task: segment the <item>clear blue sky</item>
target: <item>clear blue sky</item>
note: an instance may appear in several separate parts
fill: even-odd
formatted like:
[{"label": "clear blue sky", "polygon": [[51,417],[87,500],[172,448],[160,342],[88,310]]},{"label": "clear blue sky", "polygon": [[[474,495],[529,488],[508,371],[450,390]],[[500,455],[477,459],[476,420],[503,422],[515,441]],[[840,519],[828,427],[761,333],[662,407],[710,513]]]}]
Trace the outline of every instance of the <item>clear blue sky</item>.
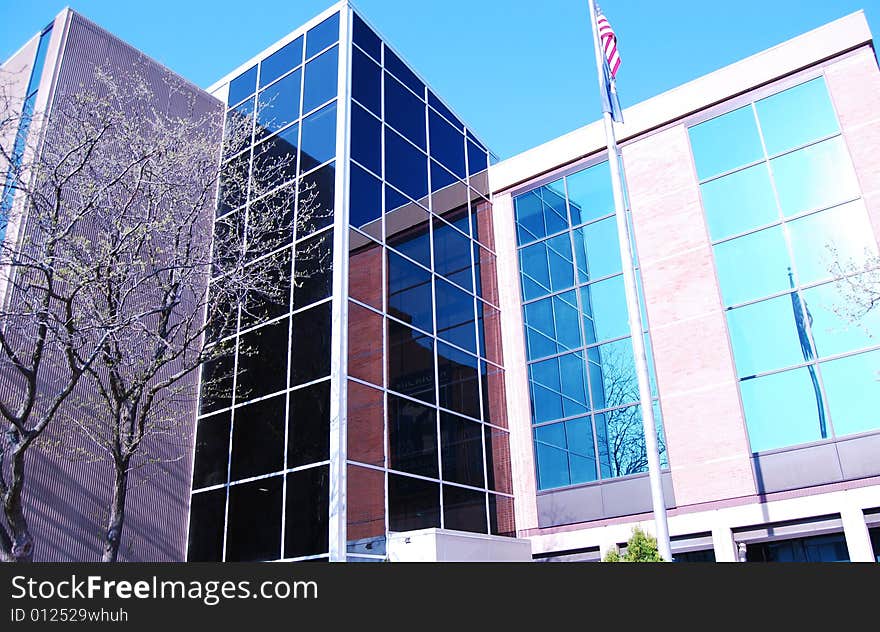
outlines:
[{"label": "clear blue sky", "polygon": [[[572,130],[600,117],[585,0],[354,0],[363,14],[502,159]],[[741,0],[734,2],[683,0],[604,0],[600,3],[618,34],[623,62],[618,83],[624,108],[856,10],[864,9],[875,36],[880,37],[880,0]],[[0,59],[5,59],[67,4],[200,86],[205,87],[333,3],[328,0],[152,0],[141,2],[119,0],[0,0]]]}]

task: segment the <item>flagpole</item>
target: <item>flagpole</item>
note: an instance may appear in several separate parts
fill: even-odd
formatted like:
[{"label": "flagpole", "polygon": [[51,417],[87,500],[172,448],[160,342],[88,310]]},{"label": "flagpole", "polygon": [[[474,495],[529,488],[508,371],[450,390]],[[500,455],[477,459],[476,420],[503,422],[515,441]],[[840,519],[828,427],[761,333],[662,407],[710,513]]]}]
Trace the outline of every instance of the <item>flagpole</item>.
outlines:
[{"label": "flagpole", "polygon": [[[654,418],[647,361],[643,335],[644,328],[641,319],[628,224],[626,216],[618,158],[618,150],[611,113],[606,110],[603,114],[608,153],[608,163],[610,168],[620,254],[622,263],[627,308],[638,383],[648,465],[654,520],[659,553],[667,562],[672,559],[665,502],[663,494],[656,427]],[[600,92],[605,90],[605,62],[599,38],[595,0],[588,0]]]}]

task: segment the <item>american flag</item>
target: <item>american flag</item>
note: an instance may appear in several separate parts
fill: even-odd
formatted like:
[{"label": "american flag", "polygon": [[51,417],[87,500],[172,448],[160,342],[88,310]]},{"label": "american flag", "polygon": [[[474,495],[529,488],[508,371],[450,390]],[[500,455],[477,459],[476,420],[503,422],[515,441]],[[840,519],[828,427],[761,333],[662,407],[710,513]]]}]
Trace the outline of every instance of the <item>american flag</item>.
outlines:
[{"label": "american flag", "polygon": [[597,6],[597,22],[599,37],[603,47],[605,57],[608,62],[612,79],[616,77],[617,72],[621,63],[617,45],[617,38],[609,22],[602,12]]}]

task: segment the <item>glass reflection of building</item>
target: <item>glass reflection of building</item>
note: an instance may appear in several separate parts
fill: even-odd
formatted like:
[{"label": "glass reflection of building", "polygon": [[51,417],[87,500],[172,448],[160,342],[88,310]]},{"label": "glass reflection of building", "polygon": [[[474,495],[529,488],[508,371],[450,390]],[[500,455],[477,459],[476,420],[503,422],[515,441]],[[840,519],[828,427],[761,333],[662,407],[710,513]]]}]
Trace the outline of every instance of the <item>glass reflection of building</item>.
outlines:
[{"label": "glass reflection of building", "polygon": [[[197,434],[188,559],[233,561],[295,559],[368,561],[385,559],[387,533],[432,527],[512,536],[514,530],[497,295],[487,174],[489,155],[484,145],[358,16],[345,5],[290,35],[228,83],[227,129],[243,125],[253,127],[250,143],[228,149],[221,174],[249,173],[248,190],[239,192],[222,179],[216,224],[217,240],[262,220],[261,210],[286,211],[290,239],[271,252],[249,243],[255,259],[279,257],[288,274],[277,280],[286,298],[278,304],[243,305],[234,329],[218,333],[218,344],[233,344],[238,352],[205,368]],[[222,282],[222,262],[216,262],[216,283]]]},{"label": "glass reflection of building", "polygon": [[[647,472],[647,462],[638,391],[607,162],[601,162],[515,196],[514,201],[537,474],[539,490],[561,487]],[[659,423],[656,388],[651,377],[656,419]],[[660,429],[661,458],[665,463],[665,450]],[[650,339],[645,331],[646,346],[650,350]]]}]

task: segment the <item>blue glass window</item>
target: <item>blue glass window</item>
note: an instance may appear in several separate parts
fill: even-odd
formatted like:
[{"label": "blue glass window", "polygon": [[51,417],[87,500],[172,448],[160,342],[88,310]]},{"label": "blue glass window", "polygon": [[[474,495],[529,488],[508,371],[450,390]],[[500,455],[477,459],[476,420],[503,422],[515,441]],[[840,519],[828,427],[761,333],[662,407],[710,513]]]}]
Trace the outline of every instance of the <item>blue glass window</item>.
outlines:
[{"label": "blue glass window", "polygon": [[428,104],[439,113],[450,123],[457,129],[463,133],[465,131],[464,126],[461,122],[442,102],[432,91],[428,90]]},{"label": "blue glass window", "polygon": [[437,333],[439,337],[449,342],[472,352],[476,354],[475,320],[474,297],[439,278],[435,278],[435,285],[437,312]]},{"label": "blue glass window", "polygon": [[[797,296],[791,294],[728,311],[727,318],[738,376],[744,377],[801,363],[808,359],[802,346],[796,324]],[[806,324],[804,325],[803,334],[807,355],[811,354]]]},{"label": "blue glass window", "polygon": [[711,238],[718,240],[778,221],[779,215],[767,165],[763,163],[705,183],[701,187],[702,199]]},{"label": "blue glass window", "polygon": [[629,335],[628,314],[626,304],[625,291],[622,276],[617,276],[581,288],[581,304],[584,332],[587,344],[591,344],[602,341]]},{"label": "blue glass window", "polygon": [[609,170],[607,161],[566,177],[567,190],[570,204],[571,222],[576,226],[614,213],[614,204],[612,191],[609,185]]},{"label": "blue glass window", "polygon": [[[471,261],[471,242],[469,238],[448,224],[439,220],[434,221],[434,271],[439,274],[470,291],[473,289]],[[466,213],[463,220],[467,221]]]},{"label": "blue glass window", "polygon": [[252,134],[254,106],[254,99],[248,99],[227,112],[224,132],[226,139],[226,146],[224,150],[224,157],[228,157],[245,150],[252,141]]},{"label": "blue glass window", "polygon": [[352,61],[352,97],[373,112],[376,116],[381,116],[381,68],[358,50],[353,48]]},{"label": "blue glass window", "polygon": [[338,40],[339,34],[339,14],[337,13],[322,22],[308,31],[306,37],[306,57],[309,58],[326,48]]},{"label": "blue glass window", "polygon": [[698,175],[701,180],[762,159],[764,155],[754,114],[751,106],[746,106],[712,119],[690,128],[689,133]]},{"label": "blue glass window", "polygon": [[388,350],[387,355],[389,388],[400,393],[430,403],[435,404],[434,339],[392,320],[387,319],[388,337]]},{"label": "blue glass window", "polygon": [[333,103],[305,118],[302,124],[302,140],[300,164],[302,173],[316,166],[331,159],[335,156],[336,148],[336,104]]},{"label": "blue glass window", "polygon": [[467,150],[468,170],[471,178],[488,170],[488,154],[472,142],[467,141]]},{"label": "blue glass window", "polygon": [[260,83],[261,87],[269,84],[289,71],[295,68],[301,64],[303,60],[303,37],[300,36],[277,51],[262,61],[260,68]]},{"label": "blue glass window", "polygon": [[337,93],[338,81],[338,47],[334,47],[306,64],[305,71],[303,105],[303,113],[307,113],[335,97]]},{"label": "blue glass window", "polygon": [[459,178],[466,179],[465,158],[465,137],[448,123],[432,111],[429,115],[429,122],[431,149],[431,156],[455,173]]},{"label": "blue glass window", "polygon": [[425,103],[416,97],[399,82],[385,72],[385,118],[386,122],[408,139],[424,150],[426,145]]},{"label": "blue glass window", "polygon": [[425,86],[418,78],[386,45],[384,48],[384,62],[385,68],[423,100],[425,99]]},{"label": "blue glass window", "polygon": [[428,332],[433,332],[432,290],[431,285],[431,273],[392,252],[388,252],[388,313],[393,316],[415,327]]},{"label": "blue glass window", "polygon": [[393,131],[385,127],[385,176],[388,182],[408,195],[415,200],[420,200],[426,196],[428,191],[428,157]]},{"label": "blue glass window", "polygon": [[530,360],[552,355],[568,350],[574,350],[582,345],[578,320],[578,310],[576,294],[572,291],[527,304],[524,307],[528,346]]},{"label": "blue glass window", "polygon": [[732,305],[769,295],[789,288],[791,264],[781,226],[776,226],[752,234],[719,244],[714,247],[718,276],[725,305]]},{"label": "blue glass window", "polygon": [[454,348],[442,342],[437,341],[439,402],[440,406],[463,415],[478,419],[480,418],[480,404],[478,366],[477,358]]},{"label": "blue glass window", "polygon": [[761,100],[755,104],[768,154],[773,155],[835,133],[839,130],[833,107],[823,79],[820,77]]},{"label": "blue glass window", "polygon": [[772,160],[771,164],[783,214],[789,216],[808,210],[822,208],[857,197],[859,193],[859,186],[842,137],[836,137]]},{"label": "blue glass window", "polygon": [[621,272],[622,270],[615,217],[606,219],[575,229],[572,234],[574,239],[579,278],[579,282],[583,283]]},{"label": "blue glass window", "polygon": [[821,372],[836,435],[847,435],[880,428],[880,382],[877,375],[880,364],[880,352],[876,352],[861,354],[821,364]]},{"label": "blue glass window", "polygon": [[[363,227],[379,219],[382,213],[382,197],[381,182],[376,178],[355,164],[351,164],[350,177],[350,224],[359,227]],[[369,234],[374,234],[376,230],[369,230]]]},{"label": "blue glass window", "polygon": [[280,129],[299,118],[301,82],[301,72],[297,71],[287,76],[261,92],[258,99],[258,134],[268,135]]},{"label": "blue glass window", "polygon": [[435,409],[400,397],[388,395],[388,422],[389,444],[391,467],[396,470],[425,476],[439,477],[437,441],[437,413]]},{"label": "blue glass window", "polygon": [[522,288],[525,301],[550,293],[566,289],[574,286],[574,267],[571,258],[570,236],[566,233],[545,241],[523,248],[520,252],[520,266],[522,273]]},{"label": "blue glass window", "polygon": [[592,348],[588,351],[592,408],[598,410],[639,402],[639,391],[631,339],[627,338]]},{"label": "blue glass window", "polygon": [[[641,406],[630,406],[594,415],[594,423],[597,437],[599,460],[603,478],[624,476],[641,473],[647,471],[647,455],[643,430]],[[663,465],[666,451],[661,447],[661,465]],[[655,419],[660,420],[659,416],[655,411]],[[662,437],[662,432],[658,437]]]},{"label": "blue glass window", "polygon": [[353,39],[354,43],[374,58],[377,62],[381,62],[381,52],[382,44],[380,39],[364,22],[357,14],[353,14]]},{"label": "blue glass window", "polygon": [[231,105],[237,104],[245,98],[251,95],[256,91],[257,73],[257,66],[253,66],[234,79],[230,82],[227,103]]},{"label": "blue glass window", "polygon": [[440,412],[440,427],[442,451],[443,479],[476,487],[485,487],[485,482],[483,456],[483,432],[480,424],[446,412]]},{"label": "blue glass window", "polygon": [[382,169],[381,146],[381,122],[357,104],[353,104],[351,115],[351,154],[353,159],[377,175],[381,175]]},{"label": "blue glass window", "polygon": [[810,325],[818,356],[824,357],[870,347],[880,344],[877,334],[880,330],[880,310],[874,309],[868,312],[855,322],[848,316],[852,310],[851,297],[847,293],[845,280],[822,285],[801,291],[804,303],[809,313]]}]

